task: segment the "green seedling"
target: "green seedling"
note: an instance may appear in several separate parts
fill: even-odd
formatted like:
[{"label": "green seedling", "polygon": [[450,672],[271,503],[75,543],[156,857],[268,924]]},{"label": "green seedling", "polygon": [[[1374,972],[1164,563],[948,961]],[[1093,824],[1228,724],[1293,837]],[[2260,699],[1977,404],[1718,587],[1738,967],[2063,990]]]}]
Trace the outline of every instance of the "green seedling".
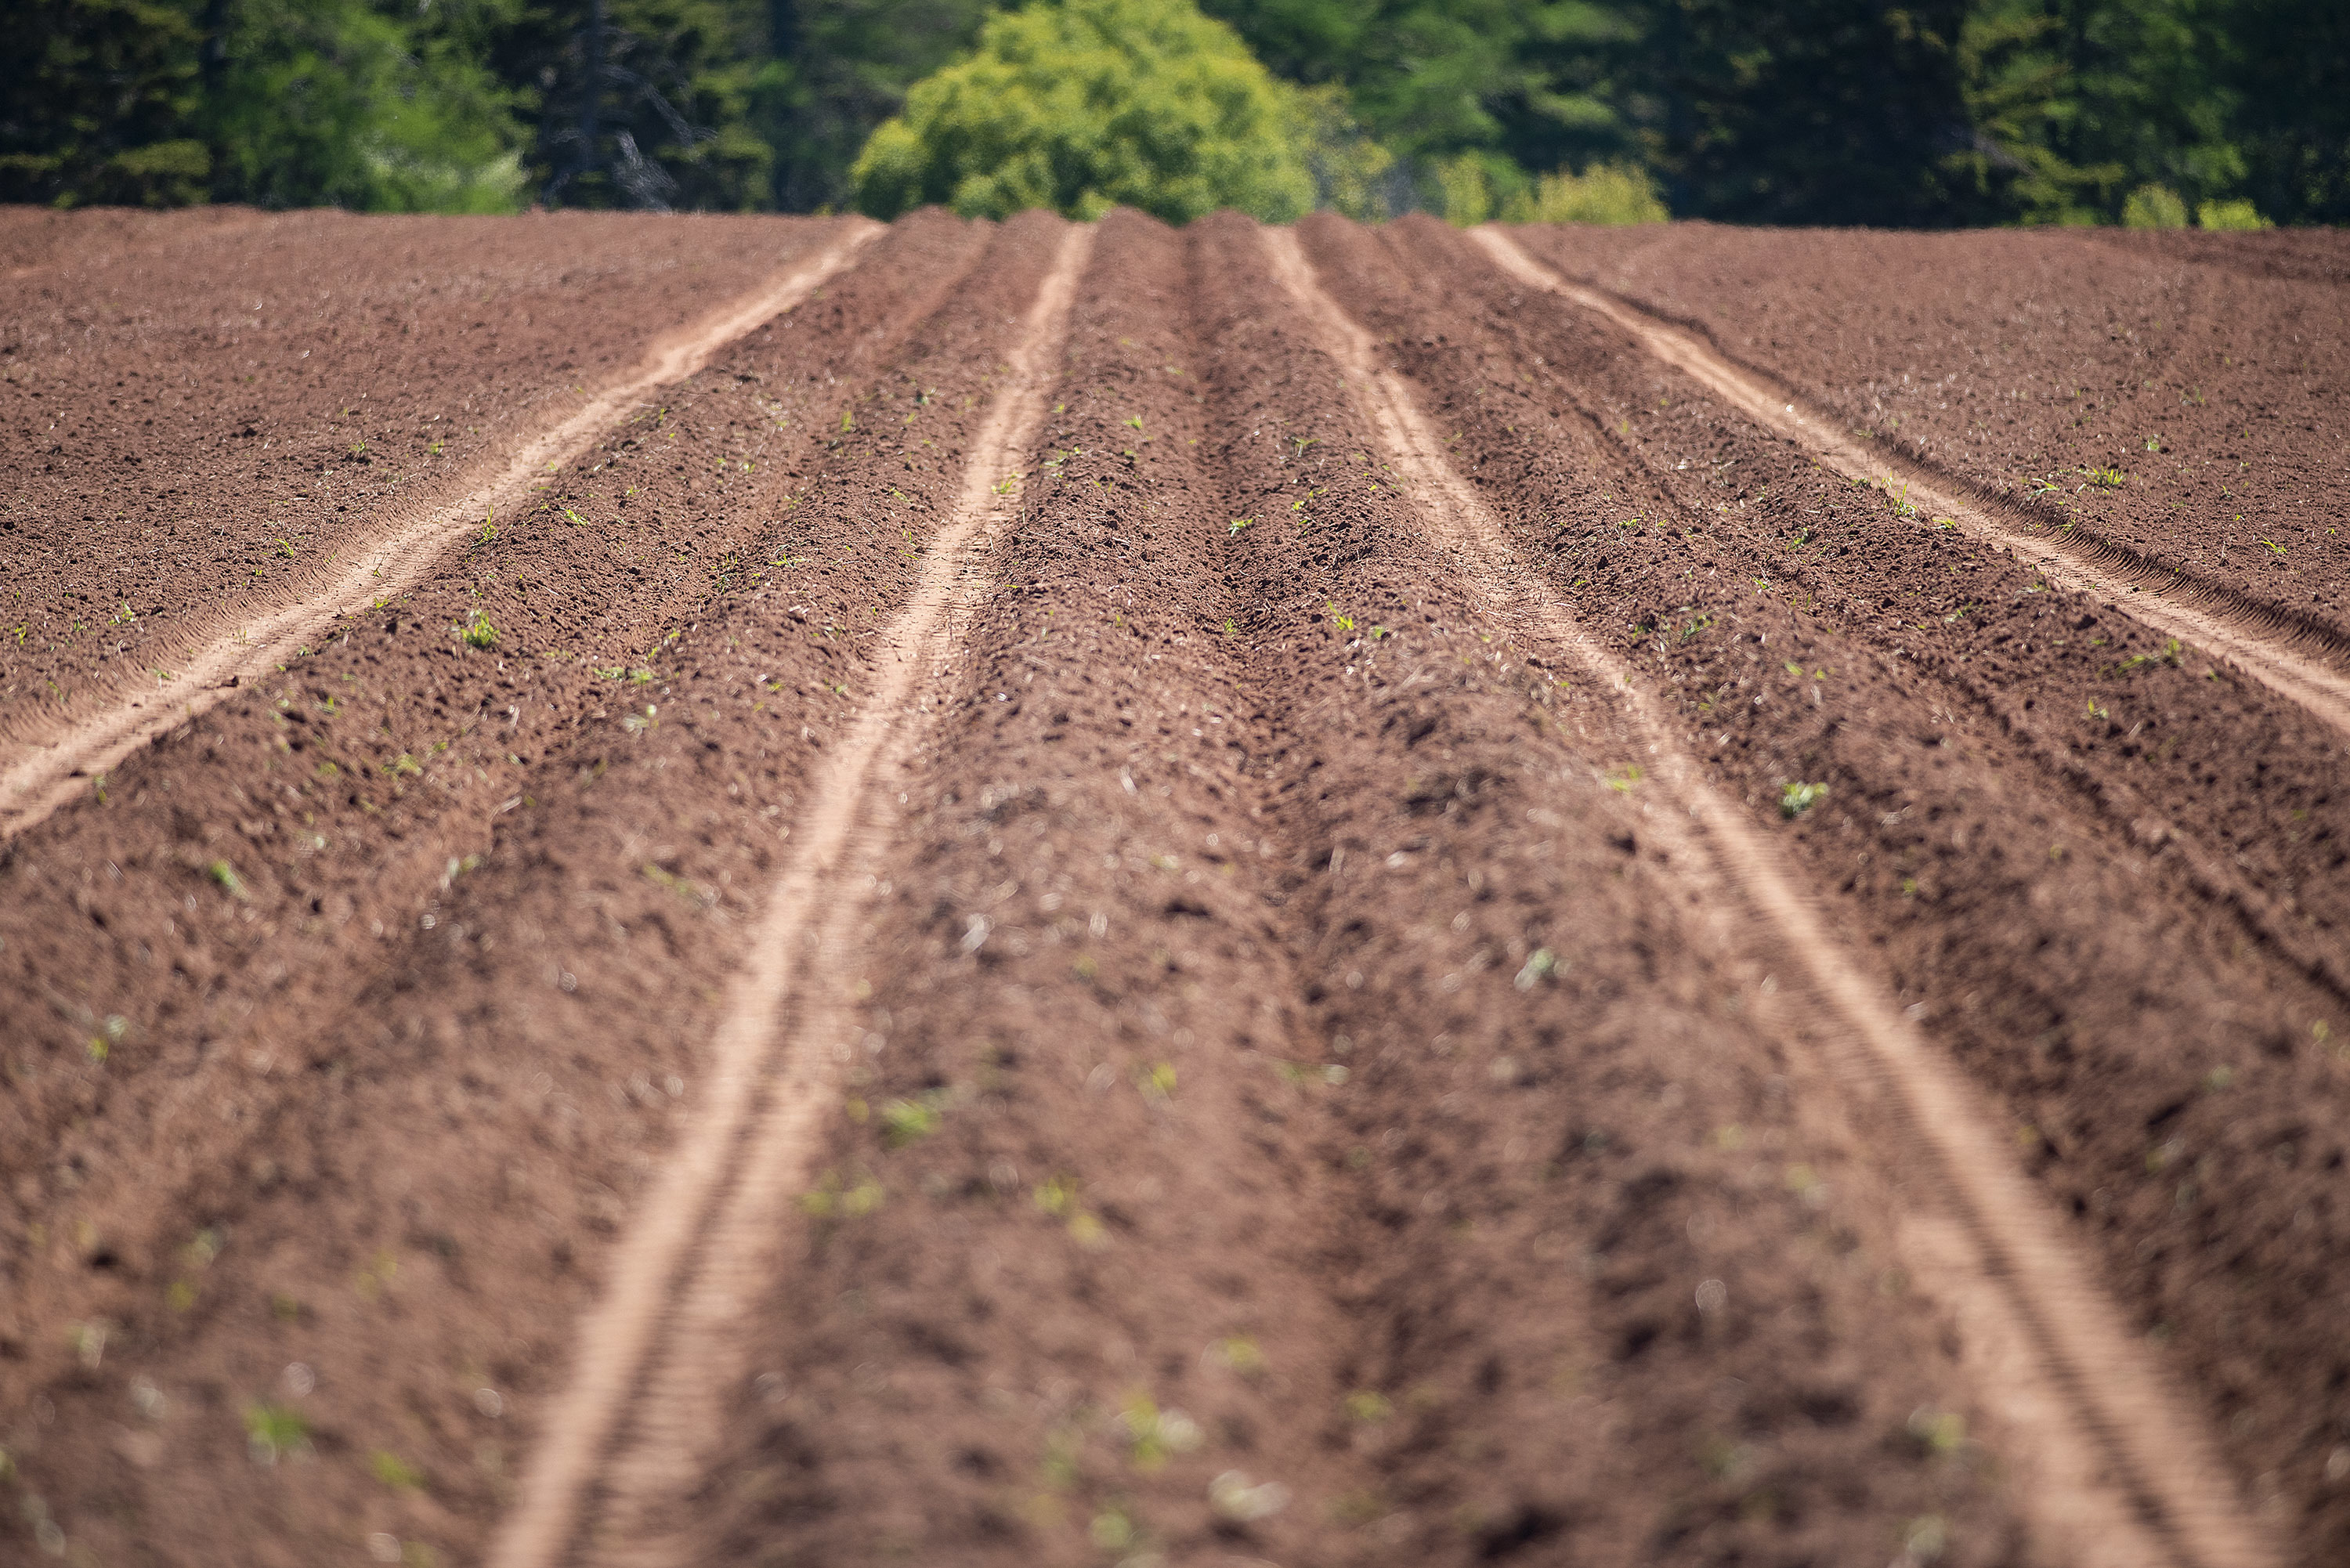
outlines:
[{"label": "green seedling", "polygon": [[1357,623],[1355,618],[1336,610],[1335,605],[1326,602],[1326,610],[1329,613],[1333,625],[1341,631],[1351,632],[1356,629]]},{"label": "green seedling", "polygon": [[816,1189],[802,1196],[801,1206],[807,1214],[818,1219],[863,1217],[879,1210],[886,1200],[886,1190],[869,1175],[861,1178],[856,1185],[844,1190],[837,1172],[827,1172]]},{"label": "green seedling", "polygon": [[246,1407],[243,1418],[248,1437],[248,1451],[256,1462],[274,1466],[280,1458],[307,1454],[309,1449],[309,1428],[301,1414],[289,1407],[275,1404],[260,1404]]},{"label": "green seedling", "polygon": [[[1229,525],[1230,535],[1237,536],[1258,521],[1255,517],[1232,519]],[[23,639],[23,628],[18,628],[20,645]]]},{"label": "green seedling", "polygon": [[1644,776],[1644,770],[1637,764],[1627,764],[1611,774],[1608,780],[1608,787],[1616,792],[1629,794]]},{"label": "green seedling", "polygon": [[487,650],[495,648],[499,639],[499,632],[482,611],[476,608],[468,623],[462,630],[462,640],[467,645],[478,649]]},{"label": "green seedling", "polygon": [[1531,954],[1515,976],[1513,983],[1522,992],[1530,991],[1542,981],[1555,978],[1564,966],[1552,950],[1542,948]]},{"label": "green seedling", "polygon": [[1144,421],[1139,413],[1129,417],[1121,422],[1129,427],[1140,431],[1144,427]]},{"label": "green seedling", "polygon": [[249,900],[250,895],[239,876],[225,859],[213,861],[208,868],[208,875],[215,883],[233,897],[242,900]]},{"label": "green seedling", "polygon": [[1783,817],[1792,820],[1803,815],[1826,797],[1830,792],[1827,784],[1791,782],[1783,786],[1779,805]]},{"label": "green seedling", "polygon": [[2263,537],[2261,542],[2277,556],[2281,558],[2285,557],[2287,554],[2287,547],[2272,540]]},{"label": "green seedling", "polygon": [[410,1491],[421,1490],[425,1484],[425,1477],[421,1471],[388,1450],[378,1449],[372,1454],[369,1460],[369,1470],[376,1480],[395,1491]]},{"label": "green seedling", "polygon": [[2124,482],[2124,475],[2118,469],[2110,467],[2094,468],[2085,468],[2080,471],[2087,479],[2089,485],[2105,488],[2119,488]]},{"label": "green seedling", "polygon": [[1118,1417],[1129,1438],[1129,1458],[1135,1469],[1149,1473],[1163,1467],[1170,1456],[1195,1451],[1205,1438],[1198,1423],[1178,1408],[1160,1409],[1147,1394],[1138,1391],[1127,1397]]},{"label": "green seedling", "polygon": [[2159,440],[2158,436],[2149,435],[2145,440],[2144,450],[2148,452],[2159,453],[2164,450]]},{"label": "green seedling", "polygon": [[1136,1543],[1139,1532],[1129,1514],[1121,1507],[1114,1505],[1093,1517],[1088,1527],[1088,1537],[1094,1545],[1107,1552],[1124,1553]]},{"label": "green seedling", "polygon": [[929,1136],[938,1127],[952,1096],[945,1090],[931,1090],[913,1099],[894,1099],[883,1106],[880,1115],[885,1142],[892,1148],[902,1147]]},{"label": "green seedling", "polygon": [[853,432],[854,429],[853,411],[845,410],[840,419],[839,431],[844,434]]},{"label": "green seedling", "polygon": [[1384,1396],[1375,1390],[1357,1390],[1347,1396],[1345,1401],[1345,1409],[1349,1419],[1360,1425],[1376,1425],[1388,1419],[1393,1413],[1392,1403]]},{"label": "green seedling", "polygon": [[1266,1369],[1266,1360],[1252,1335],[1237,1334],[1212,1342],[1207,1348],[1206,1359],[1244,1378],[1253,1378],[1262,1375]]}]

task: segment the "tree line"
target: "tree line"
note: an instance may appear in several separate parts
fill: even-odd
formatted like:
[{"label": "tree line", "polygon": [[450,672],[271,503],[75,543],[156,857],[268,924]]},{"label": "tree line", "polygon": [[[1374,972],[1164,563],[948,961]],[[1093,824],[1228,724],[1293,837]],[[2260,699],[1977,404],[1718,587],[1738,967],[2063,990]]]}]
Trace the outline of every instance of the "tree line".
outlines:
[{"label": "tree line", "polygon": [[[2340,223],[2350,220],[2350,6],[2334,0],[1033,0],[1024,17],[966,0],[0,0],[12,67],[0,75],[0,200],[58,204],[225,202],[396,211],[501,212],[530,205],[812,213],[944,199],[974,212],[1014,200],[1128,200],[1180,216],[1208,202],[1284,215],[1303,202],[1376,215],[1425,208],[1455,217],[1661,213],[1740,223],[1923,226],[2054,223]],[[1138,165],[1095,178],[1085,159]]]}]

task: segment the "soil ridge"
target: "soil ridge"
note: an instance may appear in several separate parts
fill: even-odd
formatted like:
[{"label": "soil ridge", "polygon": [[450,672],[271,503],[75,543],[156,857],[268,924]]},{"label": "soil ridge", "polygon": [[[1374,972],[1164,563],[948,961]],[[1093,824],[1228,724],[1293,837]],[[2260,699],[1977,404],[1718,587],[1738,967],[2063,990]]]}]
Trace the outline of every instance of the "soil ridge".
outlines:
[{"label": "soil ridge", "polygon": [[[1991,494],[1982,485],[1912,455],[1866,450],[1835,431],[1833,421],[1791,389],[1767,390],[1779,379],[1664,325],[1662,316],[1605,291],[1572,282],[1533,258],[1500,230],[1483,225],[1469,234],[1503,272],[1603,317],[1648,349],[1850,478],[1870,483],[1880,467],[1890,468],[1931,511],[1947,512],[1971,531],[2072,579],[2066,586],[2105,597],[2113,607],[2158,630],[2210,647],[2345,735],[2350,735],[2350,678],[2336,662],[2350,652],[2350,639],[2316,618],[2163,564],[2147,553],[2075,527],[2091,546],[2085,550],[1999,521],[2013,504]],[[1941,486],[1961,487],[1976,499],[1963,502]],[[2184,582],[2188,595],[2170,592]]]},{"label": "soil ridge", "polygon": [[487,460],[496,474],[452,502],[388,521],[350,566],[322,588],[256,614],[233,636],[220,635],[172,660],[180,670],[151,692],[121,701],[49,737],[25,744],[20,759],[0,774],[0,841],[36,825],[79,792],[78,780],[103,773],[137,748],[205,711],[240,684],[287,660],[302,639],[340,610],[400,593],[420,582],[447,545],[501,503],[511,503],[532,477],[575,456],[632,402],[650,389],[691,376],[725,346],[804,299],[887,230],[860,220],[747,299],[737,300],[693,327],[656,339],[631,374],[598,390],[568,418],[527,436],[504,461]]},{"label": "soil ridge", "polygon": [[[1477,493],[1452,469],[1401,380],[1379,364],[1375,342],[1320,286],[1293,232],[1265,231],[1277,274],[1327,334],[1335,358],[1350,368],[1396,457],[1451,504],[1449,514],[1470,524],[1446,531],[1442,512],[1426,510],[1430,522],[1497,577],[1497,597],[1522,597],[1548,640],[1565,643],[1623,699],[1623,711],[1670,775],[1688,809],[1697,850],[1781,936],[1775,945],[1808,971],[1811,987],[1889,1083],[1958,1198],[1955,1218],[1971,1246],[1962,1272],[1997,1282],[2005,1312],[2022,1322],[1991,1324],[1992,1340],[2033,1344],[2037,1376],[2064,1394],[2063,1410],[2028,1394],[2002,1399],[1997,1386],[1980,1390],[2061,1481],[2028,1497],[2047,1533],[2064,1539],[2072,1561],[2126,1564],[2160,1560],[2230,1568],[2273,1563],[2271,1548],[2235,1504],[2232,1486],[2190,1435],[2194,1428],[2151,1366],[2136,1355],[2116,1314],[2056,1240],[2033,1195],[2011,1170],[1964,1087],[1830,936],[1819,913],[1785,870],[1673,743],[1632,675],[1588,638],[1576,638],[1573,618],[1536,581],[1518,571],[1505,533]],[[2127,1480],[2118,1488],[2106,1471],[2116,1463]]]}]

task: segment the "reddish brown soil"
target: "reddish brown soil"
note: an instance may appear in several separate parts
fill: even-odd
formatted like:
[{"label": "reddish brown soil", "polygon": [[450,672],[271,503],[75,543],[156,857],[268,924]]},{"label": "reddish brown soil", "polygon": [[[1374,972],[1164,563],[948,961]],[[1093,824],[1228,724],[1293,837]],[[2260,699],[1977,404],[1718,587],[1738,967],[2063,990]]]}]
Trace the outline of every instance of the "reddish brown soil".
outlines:
[{"label": "reddish brown soil", "polygon": [[323,581],[335,556],[398,517],[459,495],[517,435],[559,420],[601,383],[633,367],[651,339],[733,300],[833,234],[834,224],[802,219],[697,218],[667,223],[622,214],[545,214],[522,222],[219,212],[67,216],[11,210],[1,228],[0,373],[0,464],[10,476],[1,511],[0,739],[27,742],[152,680],[199,639]]},{"label": "reddish brown soil", "polygon": [[2115,545],[2324,628],[2337,648],[2350,643],[2350,545],[2336,497],[2350,467],[2350,235],[2325,230],[2242,235],[2024,233],[1960,234],[1757,231],[1689,224],[1659,229],[1526,231],[1534,253],[1564,273],[1701,330],[1725,353],[1814,399],[1866,438],[2038,511],[2053,525]]},{"label": "reddish brown soil", "polygon": [[1787,834],[1873,948],[1880,971],[2011,1117],[2028,1165],[2106,1258],[2113,1286],[2202,1390],[2250,1484],[2331,1554],[2350,1536],[2350,1503],[2327,1473],[2350,1428],[2307,1388],[2350,1381],[2327,1264],[2350,1246],[2338,1197],[2350,1084],[2339,1051],[2350,962],[2343,740],[2259,687],[2165,648],[2111,607],[2042,591],[2030,572],[1835,478],[1564,306],[1536,308],[1445,230],[1407,223],[1378,236],[1315,223],[1305,231],[1326,274],[1428,387],[1462,455],[1583,615],[1681,703],[1694,749],[1768,822],[1788,781],[1828,783],[1831,794]]},{"label": "reddish brown soil", "polygon": [[[681,1562],[1970,1563],[2043,1561],[1985,1391],[1961,1371],[1964,1324],[1906,1278],[1894,1254],[1904,1199],[1862,1095],[1818,1069],[1700,871],[1659,847],[1669,808],[1580,672],[1531,661],[1470,564],[1441,546],[1246,223],[1100,224],[1035,446],[904,771],[880,780],[869,930],[810,982],[857,999],[776,1276],[702,1466],[658,1521]],[[911,594],[1065,227],[916,214],[844,275],[617,427],[398,605],[320,628],[314,653],[139,753],[69,807],[0,846],[0,1553],[99,1563],[479,1562],[574,1374],[577,1325],[704,1106],[723,998],[820,777],[877,687],[876,637]],[[1865,967],[1963,1070],[2068,1235],[2213,1435],[2292,1562],[2350,1553],[2344,738],[2119,611],[2050,590],[2009,559],[1833,478],[1618,336],[1550,298],[1531,299],[1450,230],[1304,225],[1305,251],[1560,597],[1675,715],[1675,733],[1775,836]],[[321,410],[391,401],[369,456],[473,398],[484,464],[532,426],[566,377],[626,369],[650,337],[744,290],[830,232],[811,223],[0,213],[0,288],[59,291],[9,361],[14,428],[69,400],[77,466],[17,470],[49,488],[7,545],[28,594],[65,592],[67,552],[130,572],[150,542],[98,535],[105,452],[141,457],[139,484],[223,495],[157,512],[166,605],[273,601],[229,516],[268,516],[357,437]],[[1950,247],[1918,320],[2035,306],[1989,389],[2137,364],[2080,321],[2106,304],[2098,266],[2174,279],[2151,317],[2255,361],[2272,468],[2328,471],[2338,342],[2290,342],[2339,304],[2326,244],[2259,239],[2192,250],[2006,235],[1914,242]],[[1884,430],[1982,484],[2109,459],[2071,446],[2142,406],[2103,408],[2091,426],[2012,399],[1996,463],[1950,455],[1968,425],[1893,389],[1914,280],[1849,266],[1836,322],[1725,231],[1526,234],[1544,259],[1698,319],[1695,279],[1749,277],[1708,300],[1725,347],[1856,421],[1886,399]],[[2077,514],[2147,550],[2182,541],[2139,467]],[[286,432],[265,460],[222,432],[257,356],[311,367],[254,407]],[[335,539],[361,539],[428,483],[350,472]],[[215,319],[265,265],[282,319],[265,356]],[[127,394],[134,359],[175,333],[194,379]],[[566,1561],[629,1560],[593,1494]],[[508,342],[472,379],[451,369],[473,319]],[[496,318],[430,319],[422,302],[501,290]],[[2161,427],[2181,462],[2217,459],[2220,426]],[[350,271],[363,320],[338,322],[317,269]],[[727,284],[685,299],[662,283],[703,260]],[[1781,247],[1902,246],[1886,236],[1766,236]]]}]

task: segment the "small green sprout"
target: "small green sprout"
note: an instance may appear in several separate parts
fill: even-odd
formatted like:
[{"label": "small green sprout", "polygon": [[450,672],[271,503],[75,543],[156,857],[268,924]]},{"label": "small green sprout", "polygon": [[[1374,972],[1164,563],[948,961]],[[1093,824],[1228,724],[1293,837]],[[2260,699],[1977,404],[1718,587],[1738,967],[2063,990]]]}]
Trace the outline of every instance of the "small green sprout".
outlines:
[{"label": "small green sprout", "polygon": [[388,1450],[378,1449],[372,1454],[369,1460],[369,1470],[376,1480],[395,1491],[421,1490],[425,1484],[425,1477],[421,1470]]},{"label": "small green sprout", "polygon": [[1790,782],[1783,787],[1779,804],[1783,817],[1792,820],[1803,815],[1829,794],[1829,786],[1824,783]]},{"label": "small green sprout", "polygon": [[[1235,537],[1257,522],[1255,517],[1232,519],[1229,524],[1229,535]],[[23,640],[23,628],[19,628],[19,642]]]},{"label": "small green sprout", "polygon": [[803,1195],[800,1202],[804,1211],[817,1219],[862,1217],[879,1209],[886,1200],[886,1190],[869,1175],[861,1178],[856,1186],[844,1190],[837,1173],[827,1171],[816,1189]]},{"label": "small green sprout", "polygon": [[1148,1472],[1162,1468],[1171,1455],[1190,1452],[1200,1447],[1205,1437],[1198,1423],[1180,1409],[1160,1409],[1148,1395],[1139,1391],[1128,1396],[1118,1417],[1130,1440],[1130,1460],[1137,1469]]},{"label": "small green sprout", "polygon": [[1616,792],[1628,794],[1644,776],[1644,770],[1637,764],[1627,764],[1615,772],[1608,779],[1608,787]]},{"label": "small green sprout", "polygon": [[1121,422],[1129,427],[1139,431],[1144,428],[1144,421],[1139,413],[1129,417]]},{"label": "small green sprout", "polygon": [[1521,992],[1529,991],[1543,981],[1555,978],[1563,966],[1555,953],[1547,948],[1541,948],[1531,954],[1515,976],[1513,983]]},{"label": "small green sprout", "polygon": [[231,865],[224,858],[212,862],[208,868],[208,875],[214,882],[232,896],[242,900],[249,900],[250,896],[244,883]]},{"label": "small green sprout", "polygon": [[2118,488],[2123,484],[2125,475],[2116,468],[2110,467],[2090,468],[2085,467],[2080,471],[2085,477],[2090,484],[2103,488]]},{"label": "small green sprout", "polygon": [[892,1100],[881,1108],[882,1133],[886,1142],[892,1148],[901,1147],[920,1140],[937,1129],[951,1098],[946,1092],[933,1090],[916,1098]]},{"label": "small green sprout", "polygon": [[1244,1378],[1252,1378],[1262,1375],[1266,1367],[1265,1358],[1253,1338],[1246,1334],[1236,1334],[1212,1342],[1207,1348],[1207,1358]]},{"label": "small green sprout", "polygon": [[301,1414],[289,1407],[275,1404],[260,1404],[246,1407],[243,1418],[248,1437],[248,1451],[256,1462],[274,1466],[280,1458],[304,1454],[309,1450],[309,1428]]},{"label": "small green sprout", "polygon": [[499,633],[482,610],[476,609],[461,634],[463,642],[473,648],[484,650],[494,649],[499,639]]}]

